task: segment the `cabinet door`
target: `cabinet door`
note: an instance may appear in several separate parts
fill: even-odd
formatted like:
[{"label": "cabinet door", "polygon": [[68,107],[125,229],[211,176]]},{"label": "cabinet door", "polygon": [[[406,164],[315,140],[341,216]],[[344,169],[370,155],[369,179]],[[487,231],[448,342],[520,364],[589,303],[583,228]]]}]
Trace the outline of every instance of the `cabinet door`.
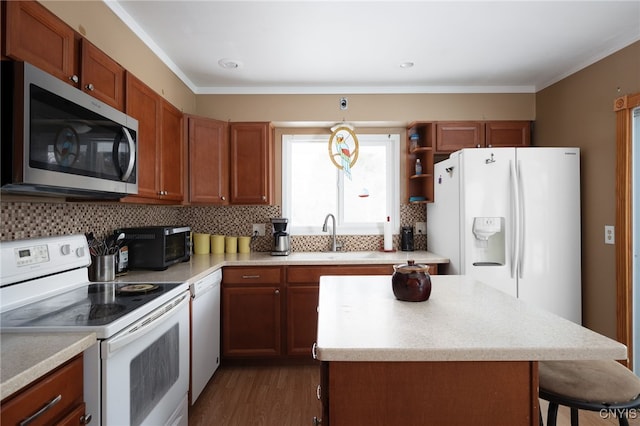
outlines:
[{"label": "cabinet door", "polygon": [[138,120],[138,132],[137,136],[138,152],[137,166],[138,180],[138,197],[125,197],[122,201],[134,201],[139,197],[154,199],[158,197],[159,178],[156,167],[156,159],[159,154],[159,140],[161,105],[160,97],[150,88],[132,74],[126,73],[126,113]]},{"label": "cabinet door", "polygon": [[33,384],[8,399],[3,400],[0,409],[0,416],[3,425],[16,425],[33,416],[44,407],[50,407],[37,416],[37,424],[55,424],[59,421],[66,418],[69,413],[77,409],[79,405],[83,405],[83,359],[80,355],[37,381]]},{"label": "cabinet door", "polygon": [[[2,6],[6,7],[5,12],[6,27],[4,35],[5,39],[5,55],[14,59],[28,62],[41,69],[75,86],[77,86],[75,48],[75,33],[72,28],[67,25],[44,7],[35,1],[3,1]],[[76,77],[75,81],[70,79]]]},{"label": "cabinet door", "polygon": [[484,133],[482,130],[482,123],[476,122],[441,122],[436,124],[436,151],[443,153],[453,152],[465,148],[484,147]]},{"label": "cabinet door", "polygon": [[182,201],[184,194],[183,180],[184,144],[183,137],[182,112],[163,99],[161,102],[161,134],[160,132],[161,143],[160,160],[157,166],[160,172],[160,198],[164,200]]},{"label": "cabinet door", "polygon": [[316,342],[317,328],[317,310],[319,298],[319,285],[305,285],[303,286],[289,286],[287,289],[287,355],[299,355],[311,357],[311,349],[314,342]]},{"label": "cabinet door", "polygon": [[272,199],[273,185],[272,171],[273,167],[273,144],[271,134],[271,127],[269,123],[232,123],[230,127],[230,159],[231,165],[230,169],[231,204],[258,204],[265,205],[271,203]]},{"label": "cabinet door", "polygon": [[81,89],[96,98],[121,111],[124,111],[124,68],[99,49],[85,39],[81,41],[82,49],[81,62],[80,83]]},{"label": "cabinet door", "polygon": [[226,122],[199,117],[189,116],[188,121],[189,173],[189,199],[191,203],[228,204],[229,178],[229,172],[228,161],[229,155],[228,126]]},{"label": "cabinet door", "polygon": [[[55,426],[82,426],[90,423],[90,419],[86,413],[86,407],[84,403],[80,403],[77,407],[61,420],[57,422]],[[89,422],[86,421],[89,420]]]},{"label": "cabinet door", "polygon": [[531,129],[531,123],[528,121],[506,121],[502,122],[485,122],[485,141],[487,147],[525,147],[530,145]]},{"label": "cabinet door", "polygon": [[223,355],[227,357],[272,357],[281,355],[281,320],[282,298],[280,286],[265,286],[241,287],[222,287],[222,315]]}]

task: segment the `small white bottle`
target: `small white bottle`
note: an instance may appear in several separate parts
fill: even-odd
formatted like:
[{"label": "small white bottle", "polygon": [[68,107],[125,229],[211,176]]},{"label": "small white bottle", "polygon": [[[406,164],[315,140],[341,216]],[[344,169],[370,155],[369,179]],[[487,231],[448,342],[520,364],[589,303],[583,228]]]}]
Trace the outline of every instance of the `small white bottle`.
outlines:
[{"label": "small white bottle", "polygon": [[415,168],[415,175],[421,175],[422,173],[422,165],[420,159],[416,159]]}]

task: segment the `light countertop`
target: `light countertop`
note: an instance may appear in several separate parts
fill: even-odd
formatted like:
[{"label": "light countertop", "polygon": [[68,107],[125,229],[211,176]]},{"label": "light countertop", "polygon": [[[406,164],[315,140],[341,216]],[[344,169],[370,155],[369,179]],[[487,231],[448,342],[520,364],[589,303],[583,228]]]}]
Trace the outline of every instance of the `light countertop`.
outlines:
[{"label": "light countertop", "polygon": [[156,282],[194,282],[202,278],[215,270],[225,266],[270,266],[293,265],[342,265],[403,264],[410,260],[414,260],[418,263],[425,264],[448,263],[448,259],[426,251],[418,251],[406,252],[402,251],[390,252],[364,251],[350,251],[345,252],[293,252],[287,256],[273,256],[268,252],[254,252],[246,254],[204,254],[192,255],[190,261],[172,265],[164,271],[155,271],[133,270],[115,280],[122,282],[141,282],[145,281]]},{"label": "light countertop", "polygon": [[550,313],[546,312],[465,276],[431,275],[432,291],[429,300],[422,302],[405,302],[396,300],[392,291],[391,276],[322,276],[320,282],[319,318],[316,354],[319,360],[326,361],[475,361],[597,359],[627,359],[626,347],[618,342]]},{"label": "light countertop", "polygon": [[2,400],[66,362],[96,343],[96,336],[94,332],[88,333],[10,333],[0,334],[0,400]]},{"label": "light countertop", "polygon": [[[425,251],[403,252],[359,252],[294,252],[287,256],[273,256],[265,252],[254,252],[247,254],[193,255],[190,261],[173,265],[164,271],[131,271],[115,280],[122,282],[194,282],[223,266],[267,266],[290,265],[331,265],[398,264],[405,263],[410,259],[415,259],[417,263],[448,263],[448,259]],[[2,333],[0,337],[0,399],[7,397],[82,352],[96,342],[96,333]]]}]

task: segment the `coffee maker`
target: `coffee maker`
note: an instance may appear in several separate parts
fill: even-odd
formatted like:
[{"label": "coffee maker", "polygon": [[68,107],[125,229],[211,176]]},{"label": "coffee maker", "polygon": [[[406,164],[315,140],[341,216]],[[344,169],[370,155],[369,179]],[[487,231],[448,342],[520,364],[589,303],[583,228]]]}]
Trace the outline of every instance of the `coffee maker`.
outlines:
[{"label": "coffee maker", "polygon": [[290,237],[286,231],[288,220],[287,218],[272,218],[271,220],[273,228],[273,236],[274,240],[273,245],[273,250],[270,255],[277,256],[285,256],[290,254]]}]

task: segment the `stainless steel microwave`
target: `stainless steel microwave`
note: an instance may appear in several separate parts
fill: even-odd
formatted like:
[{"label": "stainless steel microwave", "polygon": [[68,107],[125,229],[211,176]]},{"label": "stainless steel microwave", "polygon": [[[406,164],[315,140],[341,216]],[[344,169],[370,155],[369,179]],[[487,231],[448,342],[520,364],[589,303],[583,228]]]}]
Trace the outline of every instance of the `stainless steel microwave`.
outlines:
[{"label": "stainless steel microwave", "polygon": [[2,191],[7,192],[54,194],[77,197],[106,198],[115,199],[138,192],[137,177],[137,141],[138,123],[135,119],[96,99],[76,88],[25,62],[3,61],[1,70],[2,90],[1,101]]}]

